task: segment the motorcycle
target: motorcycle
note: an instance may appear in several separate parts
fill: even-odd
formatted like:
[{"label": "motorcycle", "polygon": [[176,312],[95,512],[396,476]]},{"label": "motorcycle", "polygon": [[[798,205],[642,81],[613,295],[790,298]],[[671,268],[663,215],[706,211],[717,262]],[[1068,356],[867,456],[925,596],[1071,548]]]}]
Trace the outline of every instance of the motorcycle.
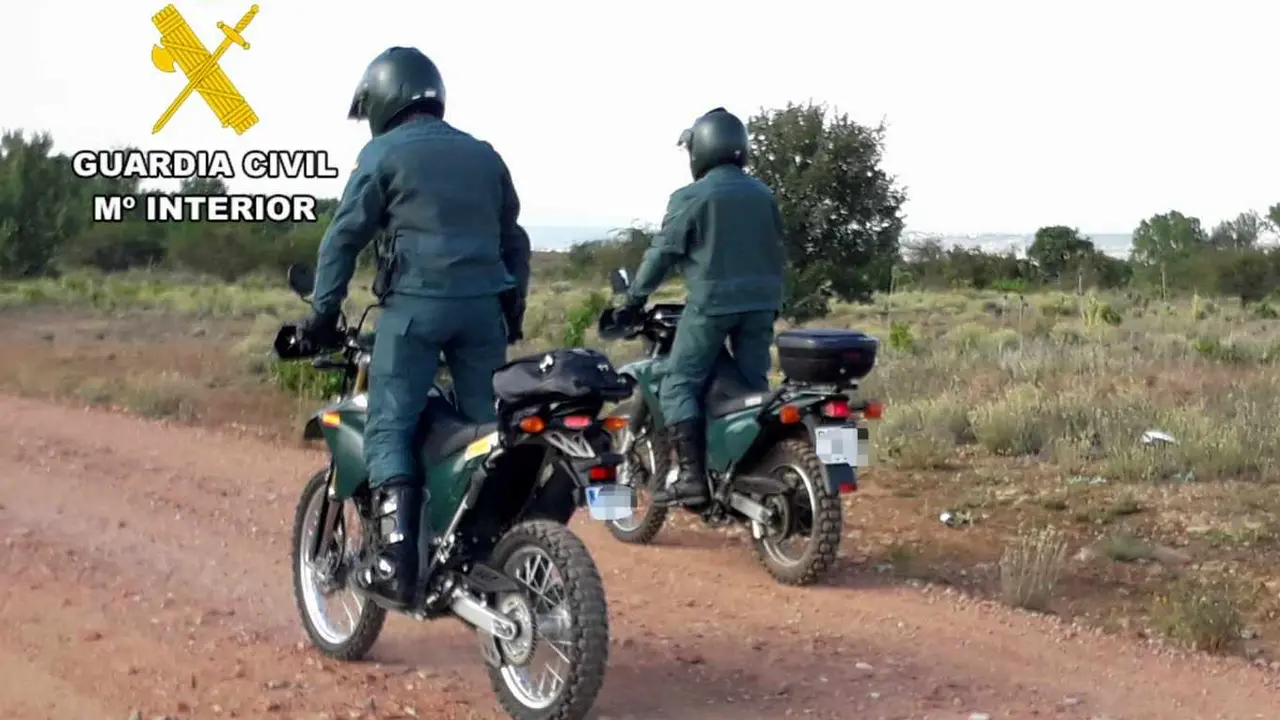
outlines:
[{"label": "motorcycle", "polygon": [[[366,308],[354,328],[341,317],[341,348],[316,348],[292,325],[281,327],[274,345],[281,360],[310,360],[318,370],[342,373],[342,393],[307,420],[304,438],[325,440],[331,463],[309,479],[296,508],[292,541],[294,594],[301,621],[312,644],[324,654],[346,662],[363,658],[377,640],[389,610],[426,621],[453,616],[475,630],[494,692],[509,715],[518,720],[577,720],[587,715],[602,685],[610,647],[607,608],[601,577],[585,545],[566,525],[576,510],[585,505],[596,520],[626,519],[634,506],[633,490],[615,479],[621,457],[612,450],[612,434],[620,421],[601,415],[605,403],[627,399],[633,389],[602,354],[583,350],[557,351],[509,363],[493,375],[498,422],[473,425],[458,412],[449,387],[434,384],[417,442],[426,492],[421,526],[419,583],[413,602],[400,608],[362,590],[358,574],[371,562],[377,518],[362,454],[373,334],[360,332],[373,305]],[[305,302],[314,289],[314,275],[308,266],[289,269],[289,285]]]},{"label": "motorcycle", "polygon": [[[880,418],[884,406],[877,400],[850,401],[848,394],[874,369],[879,341],[860,332],[828,329],[795,329],[778,334],[775,343],[785,380],[767,393],[750,389],[726,348],[719,355],[703,398],[706,414],[706,463],[711,500],[688,509],[710,526],[721,527],[736,523],[748,523],[757,556],[772,577],[784,585],[808,585],[820,579],[835,561],[842,537],[841,495],[857,491],[857,469],[868,465],[869,432],[866,421]],[[603,340],[642,339],[645,358],[621,367],[620,372],[633,379],[640,392],[611,413],[628,423],[615,437],[615,446],[624,458],[618,472],[619,482],[636,489],[638,504],[632,516],[606,521],[610,534],[624,543],[649,544],[665,524],[670,508],[643,502],[657,490],[676,481],[677,472],[659,401],[660,383],[684,304],[655,304],[645,309],[638,325],[626,328],[615,322],[613,308],[603,310],[597,328]],[[625,270],[614,270],[610,278],[615,295],[624,296],[631,283]]]}]

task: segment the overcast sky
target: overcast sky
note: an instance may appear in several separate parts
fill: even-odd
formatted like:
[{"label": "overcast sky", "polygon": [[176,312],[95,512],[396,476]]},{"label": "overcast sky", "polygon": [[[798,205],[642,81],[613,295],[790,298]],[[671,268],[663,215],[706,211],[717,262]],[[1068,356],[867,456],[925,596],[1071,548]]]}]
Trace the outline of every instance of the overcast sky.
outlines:
[{"label": "overcast sky", "polygon": [[[194,95],[158,136],[150,128],[186,82],[181,73],[163,74],[151,65],[150,48],[160,38],[150,19],[164,0],[5,2],[5,40],[0,45],[0,128],[49,129],[62,151],[132,145],[153,149],[326,149],[344,176],[368,135],[367,127],[344,119],[352,93],[366,63],[390,44],[417,45],[437,61],[447,81],[449,121],[496,146],[512,168],[528,225],[614,226],[660,219],[668,193],[689,180],[686,160],[673,145],[681,129],[703,111],[721,104],[745,117],[761,108],[810,99],[829,102],[864,122],[888,121],[887,167],[909,189],[908,228],[921,231],[1022,232],[1058,222],[1093,232],[1129,231],[1145,216],[1176,207],[1209,222],[1280,201],[1280,108],[1275,88],[1280,3],[1257,0],[1072,0],[860,0],[579,2],[575,1],[259,0],[261,11],[244,34],[252,49],[230,48],[221,66],[262,119],[242,137],[223,127]],[[237,23],[250,0],[178,0],[176,5],[211,52],[222,38],[216,22]],[[232,181],[233,190],[341,193],[338,181]]]}]

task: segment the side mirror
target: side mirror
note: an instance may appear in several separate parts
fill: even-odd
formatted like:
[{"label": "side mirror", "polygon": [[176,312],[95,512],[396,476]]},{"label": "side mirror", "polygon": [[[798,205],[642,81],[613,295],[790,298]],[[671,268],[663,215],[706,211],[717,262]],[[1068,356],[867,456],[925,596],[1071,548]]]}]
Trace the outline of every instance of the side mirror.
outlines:
[{"label": "side mirror", "polygon": [[310,266],[299,264],[293,264],[288,268],[287,275],[288,286],[297,294],[304,299],[311,295],[314,290],[315,282],[315,278],[314,273]]},{"label": "side mirror", "polygon": [[630,286],[630,279],[626,269],[614,269],[610,274],[610,281],[613,292],[618,295],[622,295],[626,293]]}]

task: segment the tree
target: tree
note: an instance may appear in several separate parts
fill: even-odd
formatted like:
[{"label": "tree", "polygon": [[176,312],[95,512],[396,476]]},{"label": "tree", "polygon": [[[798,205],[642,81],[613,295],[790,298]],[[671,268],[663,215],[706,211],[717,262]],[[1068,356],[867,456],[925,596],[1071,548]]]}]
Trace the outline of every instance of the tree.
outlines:
[{"label": "tree", "polygon": [[1079,269],[1086,285],[1108,289],[1122,287],[1128,284],[1133,276],[1133,267],[1126,261],[1112,257],[1103,252],[1095,250],[1082,260]]},{"label": "tree", "polygon": [[6,132],[0,138],[0,276],[27,277],[39,275],[50,271],[63,245],[83,223],[84,213],[77,206],[78,201],[85,200],[66,156],[52,154],[53,141],[48,133],[35,134],[29,141],[21,132]]},{"label": "tree", "polygon": [[179,194],[190,195],[216,196],[229,194],[226,183],[220,178],[191,177],[181,180]]},{"label": "tree", "polygon": [[874,292],[889,289],[904,221],[901,211],[907,194],[881,167],[885,130],[883,123],[874,127],[860,125],[844,114],[829,113],[827,107],[810,103],[763,111],[748,122],[751,136],[751,172],[774,190],[782,214],[788,254],[787,296],[783,313],[795,321],[827,313],[831,297],[847,301],[868,301]]},{"label": "tree", "polygon": [[1269,207],[1267,218],[1274,231],[1280,232],[1280,203],[1278,203]]},{"label": "tree", "polygon": [[131,217],[121,222],[92,223],[71,242],[66,246],[65,257],[71,265],[92,267],[105,272],[123,271],[131,268],[158,265],[166,258],[166,227],[162,225]]},{"label": "tree", "polygon": [[1132,246],[1132,257],[1137,262],[1151,265],[1172,261],[1185,259],[1207,245],[1207,237],[1198,218],[1186,216],[1176,210],[1163,214],[1159,214],[1143,221],[1133,233]]},{"label": "tree", "polygon": [[1242,304],[1257,302],[1268,296],[1280,279],[1280,256],[1253,248],[1223,250],[1212,253],[1200,269],[1202,273],[1212,278],[1212,290],[1223,295],[1233,295],[1239,298]]},{"label": "tree", "polygon": [[633,273],[652,243],[654,235],[650,230],[639,227],[632,227],[613,231],[608,238],[574,243],[570,248],[568,254],[569,276],[575,279],[588,279],[596,281],[605,281],[614,268],[623,268]]},{"label": "tree", "polygon": [[1217,249],[1223,249],[1242,250],[1254,247],[1262,234],[1267,230],[1268,221],[1253,210],[1240,214],[1234,219],[1221,222],[1214,228],[1209,237],[1209,244]]},{"label": "tree", "polygon": [[[158,265],[165,259],[167,229],[164,225],[145,222],[145,196],[167,194],[156,190],[142,191],[139,178],[122,176],[118,177],[99,177],[78,181],[83,187],[84,202],[80,212],[85,220],[84,227],[64,246],[62,254],[67,263],[74,266],[87,266],[108,272]],[[94,196],[112,196],[133,197],[138,200],[133,210],[124,210],[122,222],[95,222],[93,216],[93,200]],[[137,148],[125,147],[123,152],[137,152]]]},{"label": "tree", "polygon": [[229,282],[236,280],[263,267],[264,251],[262,243],[253,237],[252,224],[228,222],[189,222],[173,225],[168,234],[170,259],[185,268]]},{"label": "tree", "polygon": [[1027,257],[1036,264],[1047,278],[1060,280],[1066,272],[1077,270],[1083,262],[1092,257],[1097,252],[1092,240],[1081,235],[1078,230],[1064,226],[1046,226],[1036,231],[1033,241],[1027,251]]}]

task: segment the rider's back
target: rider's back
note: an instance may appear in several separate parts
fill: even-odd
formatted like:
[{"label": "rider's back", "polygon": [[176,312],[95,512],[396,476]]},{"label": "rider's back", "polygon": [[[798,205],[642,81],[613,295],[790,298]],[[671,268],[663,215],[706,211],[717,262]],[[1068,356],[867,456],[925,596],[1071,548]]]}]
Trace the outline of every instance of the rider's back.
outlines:
[{"label": "rider's back", "polygon": [[785,253],[780,215],[774,195],[765,184],[732,165],[723,165],[709,170],[702,178],[676,192],[686,195],[693,216],[687,256],[681,267],[687,290],[687,304],[711,316],[756,311],[776,311],[782,303]]},{"label": "rider's back", "polygon": [[398,126],[370,142],[379,157],[380,174],[387,184],[387,231],[394,240],[395,266],[391,289],[396,294],[422,297],[455,298],[495,295],[511,285],[502,257],[501,242],[505,165],[491,145],[434,118],[421,116]]}]

